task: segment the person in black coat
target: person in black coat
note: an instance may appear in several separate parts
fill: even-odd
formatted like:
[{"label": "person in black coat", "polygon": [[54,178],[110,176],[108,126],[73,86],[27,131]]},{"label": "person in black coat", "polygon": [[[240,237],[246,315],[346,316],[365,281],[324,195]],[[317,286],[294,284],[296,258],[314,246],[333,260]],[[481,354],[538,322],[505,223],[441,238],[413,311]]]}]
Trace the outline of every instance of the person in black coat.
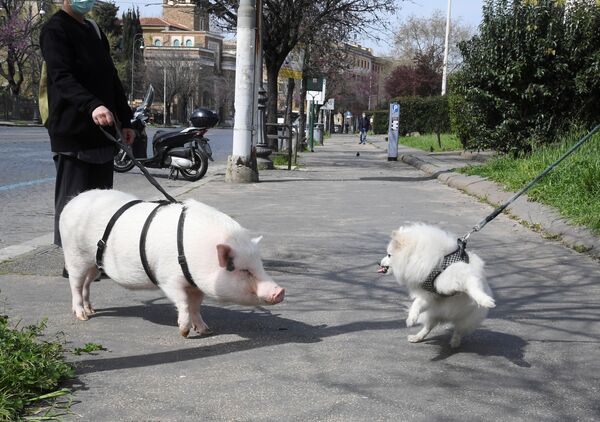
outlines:
[{"label": "person in black coat", "polygon": [[40,36],[40,44],[47,71],[47,87],[49,116],[47,124],[56,169],[54,243],[61,246],[58,223],[61,212],[68,201],[82,191],[98,188],[109,189],[113,187],[113,159],[116,146],[100,131],[100,125],[105,127],[115,136],[117,119],[122,126],[121,135],[124,142],[131,146],[136,134],[129,124],[132,116],[124,91],[111,57],[107,38],[94,22],[83,18],[92,8],[96,0],[64,0],[61,10],[54,14],[44,26]]},{"label": "person in black coat", "polygon": [[358,120],[358,128],[360,133],[359,144],[366,144],[366,137],[367,133],[370,128],[370,120],[366,115],[365,113],[362,113],[362,115]]}]

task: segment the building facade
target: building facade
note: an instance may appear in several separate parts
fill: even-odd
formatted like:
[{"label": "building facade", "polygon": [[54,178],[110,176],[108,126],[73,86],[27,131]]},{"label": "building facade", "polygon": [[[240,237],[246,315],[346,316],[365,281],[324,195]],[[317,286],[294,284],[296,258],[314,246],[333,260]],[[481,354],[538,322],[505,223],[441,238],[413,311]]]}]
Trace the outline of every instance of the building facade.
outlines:
[{"label": "building facade", "polygon": [[153,84],[162,86],[161,92],[166,87],[167,106],[171,106],[171,114],[175,121],[184,123],[193,109],[197,107],[205,107],[217,111],[223,124],[232,121],[235,77],[235,50],[231,51],[223,36],[215,32],[210,31],[208,15],[202,6],[190,0],[163,0],[163,16],[159,18],[140,18],[143,33],[144,47],[144,59],[148,78]]}]

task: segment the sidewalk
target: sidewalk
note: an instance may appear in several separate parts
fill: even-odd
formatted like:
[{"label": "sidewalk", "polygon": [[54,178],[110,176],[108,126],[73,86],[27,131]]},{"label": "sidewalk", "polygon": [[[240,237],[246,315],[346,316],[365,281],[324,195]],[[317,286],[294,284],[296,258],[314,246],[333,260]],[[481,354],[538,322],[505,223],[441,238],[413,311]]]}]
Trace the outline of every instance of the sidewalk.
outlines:
[{"label": "sidewalk", "polygon": [[[404,146],[399,146],[398,159],[432,176],[444,183],[476,197],[483,201],[496,207],[506,202],[515,193],[505,191],[496,183],[477,176],[469,176],[454,172],[451,170],[471,165],[475,165],[486,160],[489,155],[482,153],[465,153],[455,152],[429,153]],[[587,254],[600,260],[600,238],[588,229],[584,227],[571,224],[555,209],[543,204],[529,201],[525,193],[505,211],[517,220],[531,228],[542,233],[545,238],[558,240],[568,247]],[[382,135],[370,138],[370,143],[379,149],[387,151],[387,143]]]},{"label": "sidewalk", "polygon": [[[484,420],[527,421],[597,420],[600,373],[600,307],[600,268],[596,260],[547,239],[502,214],[469,240],[469,248],[483,257],[498,304],[484,323],[456,352],[448,348],[449,333],[438,327],[423,344],[409,344],[405,337],[416,328],[407,329],[404,322],[410,299],[392,277],[375,274],[392,230],[409,221],[433,223],[460,235],[492,211],[492,207],[403,162],[387,162],[384,140],[373,137],[368,145],[359,145],[356,137],[339,135],[314,148],[316,152],[302,154],[303,165],[298,171],[261,171],[259,184],[227,185],[223,172],[176,192],[177,199],[195,198],[226,212],[257,235],[264,235],[261,246],[266,269],[286,291],[286,301],[270,308],[252,308],[219,304],[207,299],[202,315],[216,335],[205,338],[180,338],[173,306],[157,291],[126,291],[107,279],[92,284],[91,299],[99,313],[88,321],[79,323],[71,314],[69,284],[58,275],[62,265],[58,252],[47,248],[0,265],[0,312],[25,325],[48,317],[47,334],[59,333],[70,349],[92,342],[109,349],[92,355],[67,355],[77,366],[77,378],[68,385],[73,391],[72,413],[64,419],[76,421],[383,421]],[[467,160],[452,156],[452,166]]]}]

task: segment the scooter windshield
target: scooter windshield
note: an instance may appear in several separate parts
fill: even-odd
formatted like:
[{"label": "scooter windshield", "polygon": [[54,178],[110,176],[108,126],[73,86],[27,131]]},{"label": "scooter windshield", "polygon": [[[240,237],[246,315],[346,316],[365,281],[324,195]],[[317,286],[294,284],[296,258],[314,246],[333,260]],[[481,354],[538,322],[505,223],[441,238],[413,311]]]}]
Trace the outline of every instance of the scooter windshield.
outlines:
[{"label": "scooter windshield", "polygon": [[154,89],[152,85],[150,84],[147,91],[142,105],[145,107],[143,108],[149,108],[151,105],[153,101],[154,93]]}]

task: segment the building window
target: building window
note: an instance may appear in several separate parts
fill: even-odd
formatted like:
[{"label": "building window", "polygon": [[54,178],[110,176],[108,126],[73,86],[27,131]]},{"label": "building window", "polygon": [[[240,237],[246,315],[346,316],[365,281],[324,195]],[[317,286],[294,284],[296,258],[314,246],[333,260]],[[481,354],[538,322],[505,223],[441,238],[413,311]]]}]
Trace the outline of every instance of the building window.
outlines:
[{"label": "building window", "polygon": [[155,39],[153,44],[155,45],[153,46],[162,46],[162,40],[158,38],[156,39]]},{"label": "building window", "polygon": [[185,46],[188,47],[193,47],[193,40],[191,39],[186,39],[185,42]]},{"label": "building window", "polygon": [[175,47],[179,47],[180,45],[180,41],[179,39],[175,39],[174,41],[173,39],[173,46]]}]

